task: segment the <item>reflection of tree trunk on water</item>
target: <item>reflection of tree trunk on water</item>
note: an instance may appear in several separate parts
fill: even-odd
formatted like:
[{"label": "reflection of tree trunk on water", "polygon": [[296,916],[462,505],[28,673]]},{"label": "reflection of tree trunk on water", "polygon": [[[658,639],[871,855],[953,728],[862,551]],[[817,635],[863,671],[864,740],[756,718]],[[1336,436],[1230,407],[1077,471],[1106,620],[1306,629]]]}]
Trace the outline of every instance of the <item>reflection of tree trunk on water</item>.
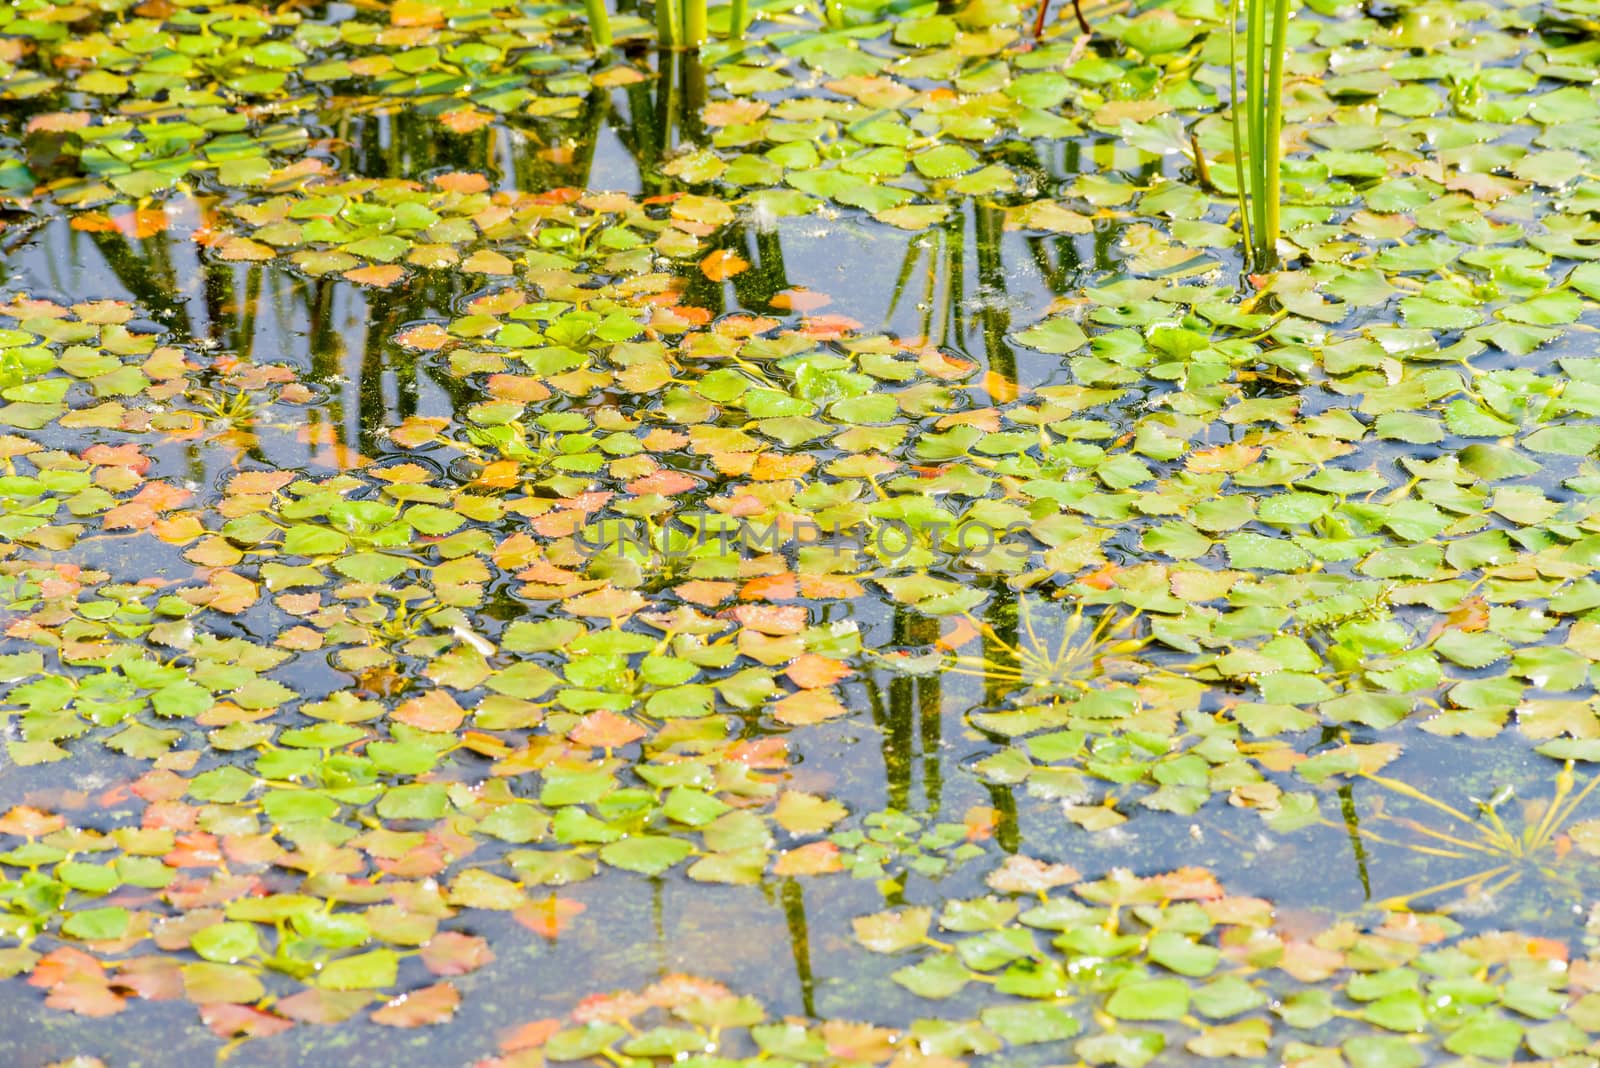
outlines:
[{"label": "reflection of tree trunk on water", "polygon": [[961,317],[961,309],[965,293],[964,256],[966,213],[963,207],[944,222],[911,238],[902,261],[884,318],[884,329],[891,328],[895,312],[909,285],[925,249],[928,260],[920,306],[920,330],[924,340],[942,347],[950,343],[952,323],[957,343],[962,343],[965,333]]},{"label": "reflection of tree trunk on water", "polygon": [[[1342,818],[1351,847],[1365,899],[1371,900],[1370,877],[1367,854],[1360,830],[1360,818],[1355,802],[1352,782],[1346,782],[1337,790]],[[1337,745],[1345,740],[1339,728],[1326,725],[1322,730],[1318,745],[1312,749],[1312,753]]]},{"label": "reflection of tree trunk on water", "polygon": [[[1033,236],[1025,239],[1025,243],[1050,293],[1059,296],[1075,285],[1083,262],[1072,234],[1049,238]],[[1063,160],[1061,170],[1063,175],[1076,173],[1080,170],[1081,146],[1077,141],[1068,141],[1062,147]],[[1047,175],[1050,171],[1048,164],[1041,157],[1040,165]]]},{"label": "reflection of tree trunk on water", "polygon": [[[871,701],[874,720],[881,733],[888,808],[901,812],[911,812],[911,788],[919,736],[924,760],[924,808],[931,817],[938,812],[943,773],[938,763],[943,731],[939,720],[942,692],[938,674],[927,676],[896,676],[889,681],[889,701],[886,709],[874,688]],[[930,645],[938,639],[938,621],[903,607],[895,610],[893,643],[900,646]]]},{"label": "reflection of tree trunk on water", "polygon": [[[328,390],[325,421],[323,405],[312,405],[307,412],[313,434],[323,426],[331,427],[326,437],[336,450],[343,448],[345,423],[342,384],[345,380],[344,363],[346,352],[345,343],[334,322],[333,307],[337,286],[335,280],[325,276],[307,284],[307,340],[312,378]],[[311,452],[316,451],[315,435]]]},{"label": "reflection of tree trunk on water", "polygon": [[811,965],[808,927],[803,888],[797,879],[790,877],[784,880],[781,889],[781,899],[789,935],[793,960],[803,1008],[807,1016],[815,1018],[817,1014],[814,1001],[814,978]]},{"label": "reflection of tree trunk on water", "polygon": [[700,145],[706,140],[702,115],[707,95],[705,67],[697,54],[668,51],[657,51],[657,76],[653,82],[640,82],[626,87],[627,115],[624,123],[620,111],[616,111],[618,137],[633,157],[639,173],[641,191],[645,196],[664,195],[679,189],[676,180],[661,173],[661,168],[672,151],[681,143]]},{"label": "reflection of tree trunk on water", "polygon": [[169,325],[183,335],[191,336],[191,323],[184,297],[185,286],[180,283],[169,245],[170,239],[166,230],[142,238],[129,239],[116,232],[95,232],[90,235],[105,263],[120,283],[148,314],[165,318]]},{"label": "reflection of tree trunk on water", "polygon": [[389,424],[389,414],[383,398],[384,372],[392,369],[396,384],[395,415],[398,422],[418,412],[417,366],[415,358],[400,358],[390,362],[386,357],[385,351],[401,317],[401,304],[385,290],[368,295],[368,327],[360,375],[358,449],[365,456],[376,456],[379,430]]},{"label": "reflection of tree trunk on water", "polygon": [[1004,261],[1003,234],[1004,211],[995,204],[974,202],[974,230],[978,280],[982,299],[979,315],[982,323],[984,360],[991,377],[987,390],[994,402],[1004,403],[1015,399],[1018,386],[1016,355],[1005,339],[1010,327],[1010,312],[1006,300],[1008,292]]},{"label": "reflection of tree trunk on water", "polygon": [[[990,628],[981,635],[983,660],[986,664],[1016,666],[1016,660],[1011,650],[1019,647],[1018,595],[1002,577],[996,576],[986,580],[992,596],[986,618]],[[1011,784],[985,783],[998,816],[995,832],[996,842],[1007,853],[1016,853],[1021,845],[1016,801]],[[993,707],[1003,703],[1014,685],[992,673],[983,679],[985,705]]]},{"label": "reflection of tree trunk on water", "polygon": [[937,344],[944,347],[951,344],[951,328],[954,327],[955,343],[964,346],[966,332],[963,321],[963,306],[965,302],[965,262],[967,213],[965,204],[962,210],[955,211],[944,225],[944,263],[945,275],[944,300],[945,306],[940,317]]}]

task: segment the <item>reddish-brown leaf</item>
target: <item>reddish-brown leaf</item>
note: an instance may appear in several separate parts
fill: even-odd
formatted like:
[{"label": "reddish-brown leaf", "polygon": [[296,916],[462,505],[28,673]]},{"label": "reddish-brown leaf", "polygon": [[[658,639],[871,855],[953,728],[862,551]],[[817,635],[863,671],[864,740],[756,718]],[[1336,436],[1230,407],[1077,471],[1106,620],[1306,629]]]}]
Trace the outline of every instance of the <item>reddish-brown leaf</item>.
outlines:
[{"label": "reddish-brown leaf", "polygon": [[542,1047],[549,1038],[562,1029],[563,1025],[561,1020],[554,1018],[546,1018],[528,1023],[502,1037],[497,1046],[502,1053],[510,1053]]},{"label": "reddish-brown leaf", "polygon": [[584,911],[586,907],[582,902],[553,895],[542,900],[527,902],[513,912],[514,919],[541,936],[555,940],[571,920]]},{"label": "reddish-brown leaf", "polygon": [[716,282],[725,282],[750,268],[750,262],[731,250],[717,250],[707,255],[700,263],[702,273],[710,280]]},{"label": "reddish-brown leaf", "polygon": [[465,718],[465,712],[450,693],[441,689],[435,689],[400,704],[391,715],[393,719],[419,730],[442,733],[451,733],[460,727]]},{"label": "reddish-brown leaf", "polygon": [[853,669],[839,661],[807,652],[798,657],[785,669],[785,673],[795,684],[803,689],[819,689],[829,687],[854,673]]},{"label": "reddish-brown leaf", "polygon": [[454,976],[468,974],[492,962],[495,958],[485,938],[457,932],[441,932],[433,937],[423,948],[420,955],[423,962],[430,972],[439,976]]},{"label": "reddish-brown leaf", "polygon": [[763,634],[777,636],[797,634],[807,625],[807,610],[802,606],[742,605],[729,610],[728,614],[744,626]]},{"label": "reddish-brown leaf", "polygon": [[270,1037],[294,1027],[294,1022],[276,1014],[245,1005],[218,1002],[201,1005],[199,1009],[201,1019],[214,1034],[223,1039]]},{"label": "reddish-brown leaf", "polygon": [[610,710],[601,709],[588,714],[568,732],[568,738],[579,744],[597,748],[612,749],[626,745],[645,736],[646,732],[634,722]]},{"label": "reddish-brown leaf", "polygon": [[406,277],[406,269],[397,264],[379,264],[343,271],[342,275],[345,279],[360,284],[382,288],[392,286]]},{"label": "reddish-brown leaf", "polygon": [[277,1002],[274,1007],[278,1013],[290,1019],[308,1023],[323,1024],[337,1023],[349,1018],[372,1002],[372,994],[360,991],[332,991],[313,988],[301,991]]},{"label": "reddish-brown leaf", "polygon": [[827,840],[810,843],[782,853],[775,862],[773,872],[777,876],[812,875],[836,872],[843,869],[837,845]]},{"label": "reddish-brown leaf", "polygon": [[62,829],[66,824],[65,818],[27,805],[20,805],[12,808],[0,818],[0,833],[23,836],[29,838],[38,837]]},{"label": "reddish-brown leaf", "polygon": [[446,1022],[453,1016],[460,1003],[460,994],[450,982],[441,982],[429,987],[399,996],[373,1012],[370,1017],[375,1023],[400,1028],[413,1028]]}]

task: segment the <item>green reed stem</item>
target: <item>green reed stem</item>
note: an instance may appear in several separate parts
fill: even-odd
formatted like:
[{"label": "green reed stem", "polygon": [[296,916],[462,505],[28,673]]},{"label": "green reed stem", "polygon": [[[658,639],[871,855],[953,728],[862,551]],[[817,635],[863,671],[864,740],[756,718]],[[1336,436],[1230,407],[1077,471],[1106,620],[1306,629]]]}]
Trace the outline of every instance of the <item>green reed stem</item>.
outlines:
[{"label": "green reed stem", "polygon": [[732,0],[730,8],[728,37],[732,40],[738,40],[742,41],[747,30],[749,21],[748,0]]},{"label": "green reed stem", "polygon": [[[1260,272],[1277,267],[1277,245],[1281,230],[1281,196],[1283,93],[1288,40],[1289,0],[1230,0],[1230,87],[1233,100],[1231,114],[1236,183],[1244,242],[1251,268]],[[1242,4],[1245,27],[1242,92],[1239,80],[1241,63],[1238,51],[1238,23]]]},{"label": "green reed stem", "polygon": [[707,23],[707,0],[683,0],[683,45],[688,48],[696,49],[705,44],[708,38]]},{"label": "green reed stem", "polygon": [[1271,64],[1267,92],[1267,104],[1264,172],[1265,178],[1262,188],[1264,231],[1261,247],[1264,268],[1277,267],[1277,242],[1281,226],[1281,180],[1284,72],[1288,42],[1289,0],[1276,0],[1273,12]]},{"label": "green reed stem", "polygon": [[1244,245],[1247,250],[1253,248],[1252,233],[1249,217],[1249,204],[1247,170],[1243,131],[1244,111],[1240,94],[1238,47],[1238,24],[1240,0],[1230,0],[1229,45],[1231,120],[1236,195],[1239,203],[1240,221]]},{"label": "green reed stem", "polygon": [[1247,152],[1250,169],[1250,194],[1252,209],[1253,253],[1261,248],[1265,238],[1265,221],[1261,197],[1265,181],[1263,150],[1265,138],[1265,115],[1262,106],[1265,60],[1264,38],[1265,26],[1265,0],[1245,0],[1247,32],[1246,47],[1245,104],[1247,111]]},{"label": "green reed stem", "polygon": [[658,44],[662,48],[670,49],[678,46],[679,36],[678,16],[679,12],[679,0],[656,0],[655,8]]},{"label": "green reed stem", "polygon": [[604,54],[611,49],[613,42],[612,31],[605,0],[585,0],[587,16],[592,44],[597,53]]}]

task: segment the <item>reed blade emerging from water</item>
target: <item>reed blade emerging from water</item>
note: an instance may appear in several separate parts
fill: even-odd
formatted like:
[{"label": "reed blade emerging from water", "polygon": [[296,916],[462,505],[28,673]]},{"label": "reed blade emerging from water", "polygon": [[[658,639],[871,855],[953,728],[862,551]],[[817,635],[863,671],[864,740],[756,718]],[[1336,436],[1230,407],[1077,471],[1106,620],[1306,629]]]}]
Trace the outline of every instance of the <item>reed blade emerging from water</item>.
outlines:
[{"label": "reed blade emerging from water", "polygon": [[[1281,194],[1283,91],[1288,38],[1289,0],[1232,0],[1230,7],[1229,46],[1232,133],[1235,177],[1242,231],[1250,267],[1256,271],[1270,271],[1278,266],[1277,247],[1281,226]],[[1244,55],[1240,61],[1238,26],[1242,5],[1245,24]],[[1242,93],[1240,84],[1241,66],[1243,74]]]}]

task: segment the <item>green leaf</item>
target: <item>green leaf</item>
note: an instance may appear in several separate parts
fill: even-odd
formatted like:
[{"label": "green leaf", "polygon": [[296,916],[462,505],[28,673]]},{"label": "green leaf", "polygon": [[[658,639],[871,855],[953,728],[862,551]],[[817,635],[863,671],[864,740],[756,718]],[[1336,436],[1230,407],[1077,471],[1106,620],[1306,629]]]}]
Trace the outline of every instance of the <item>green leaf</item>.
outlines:
[{"label": "green leaf", "polygon": [[394,950],[380,949],[348,957],[336,959],[324,965],[318,975],[318,985],[330,991],[375,989],[393,986],[397,979],[398,957]]},{"label": "green leaf", "polygon": [[1106,1011],[1118,1019],[1138,1021],[1173,1020],[1179,1019],[1189,1011],[1189,986],[1179,979],[1134,981],[1126,983],[1116,989],[1106,1003]]},{"label": "green leaf", "polygon": [[221,963],[232,963],[257,955],[261,949],[258,933],[254,924],[238,922],[222,922],[202,929],[191,937],[190,943],[195,952],[206,960]]},{"label": "green leaf", "polygon": [[979,1014],[984,1025],[1012,1045],[1027,1045],[1064,1040],[1076,1035],[1082,1028],[1081,1022],[1064,1009],[1051,1005],[1036,1004],[1018,1006],[1008,1005],[986,1008]]},{"label": "green leaf", "polygon": [[120,907],[107,907],[76,912],[62,924],[62,933],[68,937],[88,941],[102,941],[119,939],[127,932],[131,919],[128,909]]},{"label": "green leaf", "polygon": [[659,875],[689,856],[694,851],[689,843],[679,839],[652,835],[625,838],[602,847],[599,854],[601,859],[610,866],[647,875]]}]

